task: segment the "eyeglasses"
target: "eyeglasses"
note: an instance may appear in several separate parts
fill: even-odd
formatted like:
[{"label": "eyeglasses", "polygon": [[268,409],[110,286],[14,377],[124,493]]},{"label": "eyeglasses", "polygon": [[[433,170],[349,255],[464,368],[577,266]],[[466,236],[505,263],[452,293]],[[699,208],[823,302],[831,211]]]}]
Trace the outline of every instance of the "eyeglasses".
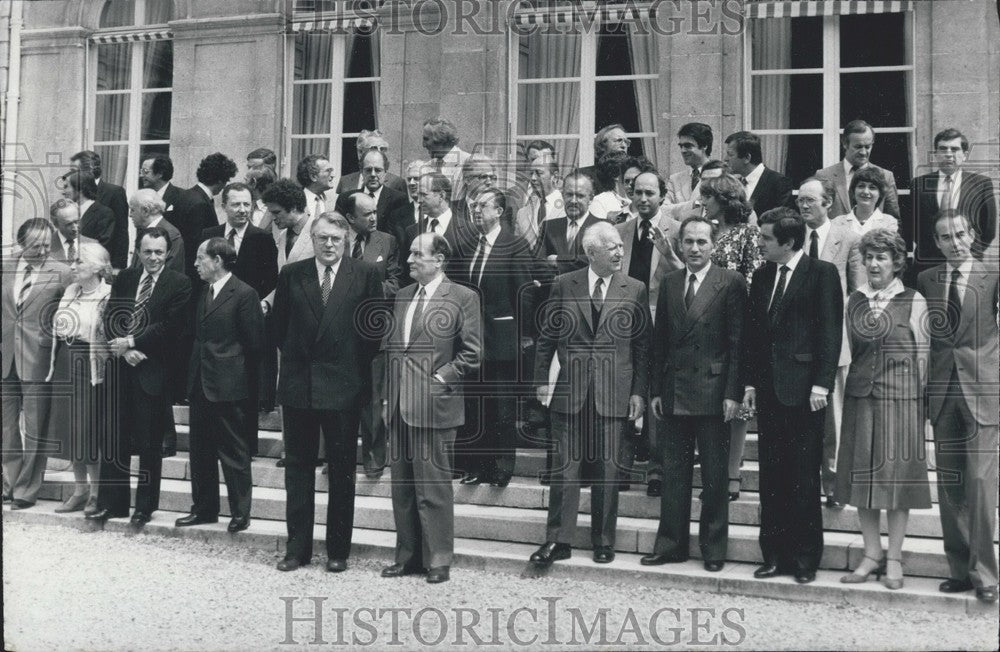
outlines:
[{"label": "eyeglasses", "polygon": [[344,240],[344,236],[336,235],[315,235],[315,234],[311,236],[313,241],[322,244],[334,244],[334,245],[342,243]]},{"label": "eyeglasses", "polygon": [[482,180],[495,180],[498,178],[496,174],[490,173],[484,173],[476,175],[470,175],[474,178]]}]

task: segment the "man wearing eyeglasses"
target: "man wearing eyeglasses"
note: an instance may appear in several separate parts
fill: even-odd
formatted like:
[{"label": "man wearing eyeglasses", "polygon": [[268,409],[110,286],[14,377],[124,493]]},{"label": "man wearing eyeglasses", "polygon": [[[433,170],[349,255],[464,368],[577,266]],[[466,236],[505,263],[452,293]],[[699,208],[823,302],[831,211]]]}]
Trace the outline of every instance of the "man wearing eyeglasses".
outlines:
[{"label": "man wearing eyeglasses", "polygon": [[389,161],[387,156],[382,152],[376,149],[372,149],[363,156],[361,161],[362,169],[362,192],[374,200],[376,207],[376,229],[384,233],[392,234],[390,215],[406,203],[406,194],[388,187],[384,185]]},{"label": "man wearing eyeglasses", "polygon": [[[457,189],[451,207],[460,227],[471,227],[474,203],[481,193],[487,190],[497,189],[499,179],[496,167],[492,159],[483,154],[476,153],[469,156],[463,166],[461,176],[463,182],[462,191]],[[506,227],[512,229],[514,222],[514,203],[508,195],[506,201],[506,206],[500,218],[500,223]],[[454,246],[456,242],[450,242]]]},{"label": "man wearing eyeglasses", "polygon": [[[359,167],[363,168],[363,157],[370,151],[378,151],[388,156],[389,150],[389,145],[379,129],[373,130],[362,130],[357,139],[357,151]],[[341,176],[336,187],[336,193],[342,194],[355,189],[362,189],[364,185],[364,177],[363,170]],[[405,180],[397,175],[387,171],[384,176],[383,185],[405,194],[407,190],[407,184]]]}]

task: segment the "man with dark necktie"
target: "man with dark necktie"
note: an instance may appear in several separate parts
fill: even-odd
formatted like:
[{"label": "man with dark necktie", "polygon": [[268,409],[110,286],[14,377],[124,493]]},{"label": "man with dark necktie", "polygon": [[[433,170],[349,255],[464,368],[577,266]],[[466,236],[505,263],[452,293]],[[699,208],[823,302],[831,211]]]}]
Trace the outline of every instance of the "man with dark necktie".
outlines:
[{"label": "man with dark necktie", "polygon": [[829,209],[830,215],[836,217],[849,213],[854,203],[849,196],[849,188],[854,172],[863,168],[872,167],[881,172],[885,182],[885,196],[882,203],[882,211],[898,219],[900,215],[897,190],[893,173],[872,163],[870,158],[875,138],[873,127],[864,120],[853,120],[844,126],[841,137],[841,147],[844,152],[844,158],[840,161],[820,170],[816,170],[816,176],[828,180],[833,185],[834,193],[832,203]]},{"label": "man with dark necktie", "polygon": [[80,232],[80,210],[78,205],[70,199],[62,198],[52,204],[50,208],[50,218],[55,229],[51,243],[50,255],[53,259],[70,264],[76,261],[79,254],[81,243],[97,243],[94,239],[84,236]]},{"label": "man with dark necktie", "polygon": [[391,235],[393,231],[390,221],[391,214],[406,203],[405,195],[389,187],[384,184],[389,162],[387,155],[377,149],[373,149],[364,154],[361,160],[363,184],[361,190],[375,201],[377,215],[376,226],[377,230]]},{"label": "man with dark necktie", "polygon": [[419,233],[434,233],[445,238],[451,246],[455,244],[458,226],[453,218],[450,201],[452,186],[448,178],[436,171],[422,176],[419,182],[418,198],[424,218],[422,223],[409,225],[405,231],[405,247],[401,247],[401,267],[403,271],[401,283],[408,284],[412,280],[409,274],[408,254],[410,245]]},{"label": "man with dark necktie", "polygon": [[666,204],[680,204],[690,200],[700,180],[702,168],[710,158],[713,144],[713,133],[711,127],[705,123],[692,122],[684,125],[680,128],[677,135],[679,148],[684,162],[688,169],[679,171],[671,175],[667,181]]},{"label": "man with dark necktie", "polygon": [[166,263],[167,268],[183,273],[186,258],[183,237],[179,230],[163,217],[165,203],[153,189],[139,189],[131,198],[129,202],[129,214],[135,227],[136,232],[135,245],[132,256],[131,267],[141,267],[141,262],[139,256],[139,243],[144,232],[149,228],[158,227],[164,230],[168,234],[170,241],[170,246]]}]

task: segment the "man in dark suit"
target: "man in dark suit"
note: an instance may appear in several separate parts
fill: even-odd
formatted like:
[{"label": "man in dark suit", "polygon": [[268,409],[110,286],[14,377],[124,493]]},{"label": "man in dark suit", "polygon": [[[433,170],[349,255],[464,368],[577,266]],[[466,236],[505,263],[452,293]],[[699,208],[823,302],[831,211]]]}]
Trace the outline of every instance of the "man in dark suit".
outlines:
[{"label": "man in dark suit", "polygon": [[288,572],[311,562],[315,503],[315,468],[321,430],[329,469],[329,484],[326,523],[327,570],[334,573],[346,570],[351,545],[354,509],[356,455],[360,405],[370,381],[363,370],[369,369],[377,341],[359,329],[366,311],[383,296],[380,273],[376,266],[344,255],[349,227],[341,216],[327,211],[313,220],[310,232],[315,257],[286,265],[280,273],[272,316],[281,355],[277,402],[282,406],[286,462],[285,468],[287,540],[285,557],[276,568]]},{"label": "man in dark suit", "polygon": [[213,198],[220,192],[237,173],[236,163],[218,151],[202,159],[197,170],[197,184],[184,191],[176,201],[171,221],[181,233],[185,245],[186,263],[185,268],[194,288],[200,281],[194,267],[194,258],[204,230],[218,225],[219,221],[215,211]]},{"label": "man in dark suit", "polygon": [[533,564],[545,567],[557,560],[569,558],[576,533],[582,467],[586,463],[593,465],[595,477],[591,492],[591,538],[595,563],[610,563],[614,558],[622,441],[628,421],[634,421],[643,414],[647,389],[651,319],[646,287],[622,271],[623,245],[618,231],[609,223],[602,221],[586,229],[582,243],[590,262],[589,267],[556,277],[546,307],[546,317],[539,336],[534,374],[539,401],[546,394],[551,360],[557,355],[561,367],[550,407],[555,447],[548,512],[546,542],[529,558]]},{"label": "man in dark suit", "polygon": [[828,212],[834,217],[850,213],[853,203],[848,194],[853,174],[856,170],[869,167],[875,168],[881,172],[885,181],[885,194],[882,205],[882,211],[899,219],[900,215],[897,190],[893,173],[870,162],[870,157],[875,137],[873,129],[870,124],[863,120],[853,120],[844,126],[841,137],[841,146],[844,151],[844,159],[827,167],[816,171],[816,176],[827,179],[833,184],[835,192],[832,204]]},{"label": "man in dark suit", "polygon": [[158,227],[164,230],[168,234],[170,242],[166,267],[184,274],[185,253],[184,242],[180,231],[164,218],[165,203],[151,188],[136,190],[129,202],[130,215],[136,231],[136,245],[133,251],[131,267],[141,267],[138,245],[145,230],[154,227]]},{"label": "man in dark suit", "polygon": [[187,388],[191,406],[191,440],[190,461],[193,505],[189,514],[176,520],[175,526],[181,527],[217,522],[220,508],[219,471],[220,461],[225,479],[231,516],[228,532],[234,533],[249,527],[252,492],[251,459],[245,436],[246,420],[256,416],[256,409],[247,414],[251,383],[256,376],[253,372],[263,346],[263,318],[257,293],[232,273],[237,259],[236,249],[222,237],[213,237],[200,244],[195,264],[204,285],[196,299],[194,345],[192,350]]},{"label": "man in dark suit", "polygon": [[457,430],[465,422],[463,384],[479,370],[482,353],[482,333],[479,301],[476,293],[451,281],[444,273],[451,250],[448,240],[436,233],[419,234],[410,245],[409,270],[416,283],[404,288],[396,295],[391,329],[382,340],[380,356],[384,356],[383,416],[390,434],[393,512],[397,535],[394,564],[381,570],[384,578],[427,572],[427,583],[448,582],[454,549],[454,506],[450,454]]},{"label": "man in dark suit", "polygon": [[140,173],[143,187],[154,190],[166,206],[162,212],[166,214],[171,213],[182,192],[180,188],[170,183],[174,171],[172,161],[167,155],[158,154],[143,161]]},{"label": "man in dark suit", "polygon": [[916,273],[947,260],[936,243],[937,236],[934,230],[935,217],[943,210],[956,210],[970,219],[975,239],[972,248],[973,256],[981,260],[984,252],[996,237],[997,223],[996,197],[992,181],[988,176],[963,169],[969,149],[968,139],[956,129],[946,129],[935,135],[934,144],[938,171],[919,176],[913,182],[914,201],[912,215],[900,221],[901,233],[908,245],[914,247],[914,265]]},{"label": "man in dark suit", "polygon": [[69,199],[61,198],[52,204],[50,208],[50,217],[52,224],[55,228],[51,241],[50,256],[55,260],[70,264],[78,258],[81,245],[85,243],[97,243],[94,239],[81,235],[80,230],[80,210],[78,205]]},{"label": "man in dark suit", "polygon": [[593,196],[593,183],[588,175],[574,172],[568,175],[564,180],[562,192],[564,201],[565,217],[543,221],[539,238],[541,242],[538,252],[538,257],[546,260],[558,275],[587,267],[587,260],[581,245],[583,231],[600,220],[587,212]]},{"label": "man in dark suit", "polygon": [[748,131],[739,131],[728,136],[725,141],[726,149],[726,161],[732,173],[743,179],[748,199],[754,211],[758,216],[773,208],[781,206],[795,208],[793,193],[793,182],[787,177],[763,165],[761,142],[758,136]]},{"label": "man in dark suit", "polygon": [[[249,223],[253,208],[253,197],[251,189],[245,183],[235,182],[227,185],[222,192],[222,200],[227,219],[226,223],[202,231],[202,240],[217,237],[225,238],[237,250],[237,257],[231,273],[251,287],[259,297],[267,297],[276,287],[278,272],[278,255],[275,241],[270,234]],[[258,431],[256,414],[258,410],[260,359],[250,361],[252,372],[249,395],[246,400],[244,432],[252,456],[258,453]]]},{"label": "man in dark suit", "polygon": [[[472,208],[479,194],[487,190],[493,190],[498,188],[498,176],[496,167],[492,159],[482,153],[474,153],[469,156],[462,165],[462,193],[453,195],[452,199],[451,208],[460,226],[471,226],[472,214]],[[512,196],[508,195],[504,198],[507,206],[500,220],[501,225],[505,228],[513,231],[515,222],[516,204]]]},{"label": "man in dark suit", "polygon": [[[362,158],[370,151],[379,151],[387,157],[389,149],[388,141],[384,137],[379,129],[367,130],[362,129],[357,138],[357,151],[359,166],[363,168]],[[363,189],[364,180],[362,172],[352,172],[341,176],[336,187],[336,193],[341,194],[357,189]],[[384,185],[400,193],[406,194],[407,186],[405,180],[393,173],[386,171],[383,181]]]},{"label": "man in dark suit", "polygon": [[412,276],[409,269],[409,256],[410,246],[418,234],[425,233],[434,233],[443,237],[448,241],[450,246],[455,244],[460,226],[453,217],[450,200],[452,188],[451,183],[443,174],[434,172],[421,176],[418,198],[424,219],[422,223],[409,225],[405,230],[404,241],[400,243],[401,268],[403,272],[400,284],[408,284],[412,282]]},{"label": "man in dark suit", "polygon": [[423,223],[419,197],[420,179],[426,173],[431,172],[424,161],[418,160],[409,163],[406,168],[405,179],[407,198],[407,202],[397,207],[389,213],[389,226],[391,234],[396,238],[398,244],[403,247],[406,231],[409,226]]},{"label": "man in dark suit", "polygon": [[390,220],[390,214],[406,203],[406,194],[383,185],[388,164],[388,157],[377,149],[368,151],[361,160],[363,185],[360,190],[375,200],[377,215],[377,230],[392,235],[393,229]]},{"label": "man in dark suit", "polygon": [[97,189],[94,199],[98,203],[110,209],[113,215],[113,232],[108,244],[104,245],[110,255],[112,266],[117,269],[125,268],[127,261],[127,256],[129,244],[128,237],[128,208],[125,190],[122,186],[107,182],[102,179],[102,162],[99,154],[91,150],[86,150],[75,153],[70,160],[72,168],[82,171],[88,172],[93,175]]},{"label": "man in dark suit", "polygon": [[41,324],[50,324],[69,279],[69,268],[49,255],[53,229],[47,220],[40,218],[26,220],[19,228],[16,235],[21,252],[13,261],[4,261],[2,293],[2,355],[3,493],[5,500],[13,500],[13,509],[24,509],[34,505],[42,483],[49,452],[54,452],[46,442],[47,421],[51,400],[42,389],[49,372],[52,346],[52,331]]},{"label": "man in dark suit", "polygon": [[753,274],[744,327],[744,350],[741,375],[745,386],[743,405],[758,410],[760,461],[761,524],[760,543],[764,564],[753,574],[758,578],[770,578],[782,573],[793,573],[798,583],[812,582],[822,554],[823,538],[820,493],[820,476],[825,412],[842,349],[843,295],[835,265],[807,255],[802,249],[806,227],[801,217],[791,209],[779,207],[760,216],[760,244],[766,263]]},{"label": "man in dark suit", "polygon": [[94,177],[88,172],[80,171],[72,171],[61,177],[64,198],[74,202],[79,206],[80,216],[80,233],[99,242],[109,253],[114,241],[115,221],[115,216],[112,210],[96,201],[97,193],[97,188]]},{"label": "man in dark suit", "polygon": [[932,321],[930,360],[927,387],[928,416],[934,427],[938,489],[944,546],[952,576],[938,587],[948,593],[975,590],[978,600],[990,604],[998,600],[998,561],[993,539],[997,524],[998,444],[998,404],[1000,397],[1000,345],[998,341],[997,314],[1000,291],[996,267],[974,258],[977,233],[971,220],[960,211],[945,210],[935,219],[936,246],[947,262],[920,273],[917,285],[932,311],[944,317]]},{"label": "man in dark suit", "polygon": [[139,479],[135,497],[135,509],[131,524],[141,528],[158,508],[164,436],[174,428],[169,370],[189,318],[190,281],[185,275],[165,267],[169,249],[169,235],[162,229],[154,227],[145,232],[139,244],[140,268],[126,268],[116,276],[105,317],[105,328],[112,351],[119,357],[117,372],[123,386],[120,399],[121,439],[112,446],[113,456],[101,460],[100,470],[101,486],[98,497],[98,512],[88,517],[97,520],[127,516],[129,507],[129,460],[132,453],[139,455]]},{"label": "man in dark suit", "polygon": [[660,286],[658,304],[664,307],[656,319],[653,334],[653,364],[651,372],[652,409],[661,426],[664,485],[661,500],[660,523],[653,552],[640,560],[644,566],[688,560],[694,445],[699,450],[702,485],[699,543],[705,569],[715,573],[723,568],[727,551],[729,502],[728,497],[729,421],[736,417],[743,392],[739,379],[746,283],[741,273],[711,264],[716,228],[703,217],[690,217],[681,226],[681,247],[686,263],[685,268],[668,273]]},{"label": "man in dark suit", "polygon": [[534,327],[532,268],[535,262],[530,255],[527,242],[501,226],[500,219],[506,208],[504,193],[491,189],[479,193],[473,207],[472,219],[478,238],[469,242],[463,238],[456,258],[462,267],[456,269],[454,279],[478,293],[482,310],[483,336],[483,357],[478,382],[469,384],[466,395],[466,422],[456,452],[456,466],[465,472],[461,484],[487,483],[497,487],[507,487],[514,470],[516,433],[515,428],[516,410],[517,364],[521,351],[532,338]]}]

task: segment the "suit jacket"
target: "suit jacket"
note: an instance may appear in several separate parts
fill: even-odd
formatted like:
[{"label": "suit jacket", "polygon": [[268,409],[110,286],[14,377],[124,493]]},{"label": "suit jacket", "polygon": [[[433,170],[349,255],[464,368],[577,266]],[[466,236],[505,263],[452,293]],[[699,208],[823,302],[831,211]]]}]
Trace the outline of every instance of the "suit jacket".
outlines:
[{"label": "suit jacket", "polygon": [[121,269],[126,266],[129,243],[128,236],[129,228],[129,208],[124,187],[107,182],[102,179],[98,182],[96,202],[110,209],[114,217],[114,227],[110,242],[110,247],[105,246],[110,255],[112,268]]},{"label": "suit jacket", "polygon": [[185,245],[185,269],[189,277],[193,279],[199,279],[194,266],[194,261],[203,231],[219,224],[215,211],[213,197],[209,196],[200,186],[196,185],[181,192],[175,202],[170,221],[180,232]]},{"label": "suit jacket", "polygon": [[95,201],[88,208],[81,216],[80,225],[80,234],[96,240],[111,254],[114,246],[115,228],[115,214],[111,209]]},{"label": "suit jacket", "polygon": [[[998,413],[997,406],[1000,401],[1000,346],[998,342],[997,309],[1000,293],[996,269],[980,261],[974,261],[962,303],[960,321],[956,332],[953,336],[945,329],[935,328],[932,318],[930,359],[927,386],[928,417],[936,424],[949,389],[953,370],[957,373],[961,394],[977,423],[986,426],[998,426]],[[919,273],[917,280],[918,290],[927,300],[929,313],[943,315],[946,310],[949,279],[946,265],[942,264]],[[951,395],[955,395],[955,388],[950,388]]]},{"label": "suit jacket", "polygon": [[859,249],[860,237],[848,224],[840,223],[831,223],[830,229],[819,257],[823,260],[832,263],[837,267],[844,298],[867,282],[867,276]]},{"label": "suit jacket", "polygon": [[[67,261],[67,254],[63,247],[62,240],[58,233],[53,233],[51,241],[50,252],[50,257],[60,262],[69,263],[73,261]],[[77,239],[76,247],[77,249],[77,255],[79,255],[80,246],[89,243],[98,243],[92,238],[81,235]]]},{"label": "suit jacket", "polygon": [[401,419],[411,427],[434,429],[453,429],[465,423],[463,382],[473,379],[481,365],[482,353],[482,331],[479,300],[475,292],[444,277],[433,296],[426,300],[421,323],[413,323],[410,342],[404,341],[406,314],[419,286],[415,283],[400,290],[396,295],[390,328],[383,338],[380,355],[384,357],[384,382],[382,395],[388,404],[387,423],[391,423],[397,411]]},{"label": "suit jacket", "polygon": [[[407,231],[410,226],[422,224],[422,220],[415,219],[414,204],[409,201],[405,203],[397,206],[390,211],[388,218],[388,232],[396,238],[397,245],[399,245],[400,262],[401,266],[405,263],[405,259],[408,255],[408,248],[404,252],[403,245],[406,244]],[[419,214],[419,206],[415,211]],[[419,226],[417,230],[422,230]]]},{"label": "suit jacket", "polygon": [[[126,373],[135,373],[145,394],[160,396],[173,390],[169,387],[170,371],[177,353],[178,340],[186,333],[191,293],[190,279],[181,273],[164,268],[145,307],[141,327],[134,336],[134,347],[148,357],[134,368],[121,361]],[[105,319],[105,329],[108,339],[128,336],[129,316],[133,311],[143,269],[129,268],[119,273],[114,282]]]},{"label": "suit jacket", "polygon": [[[526,202],[516,213],[514,223],[514,234],[523,237],[528,244],[532,252],[536,251],[541,239],[541,226],[538,222],[533,207],[530,202]],[[557,201],[559,206],[546,214],[544,221],[565,216],[561,198]],[[545,197],[540,200],[545,202]]]},{"label": "suit jacket", "polygon": [[[168,268],[181,273],[185,273],[185,268],[186,250],[182,235],[177,228],[164,218],[156,226],[163,229],[169,234],[170,246],[165,265]],[[146,229],[141,229],[136,232],[135,246],[134,248],[130,266],[134,268],[141,268],[142,266],[139,256],[139,245]]]},{"label": "suit jacket", "polygon": [[[359,184],[360,172],[357,171],[341,176],[336,187],[336,193],[340,194],[354,190],[359,188]],[[405,180],[394,173],[386,172],[383,181],[383,185],[406,195],[407,189]]]},{"label": "suit jacket", "polygon": [[609,281],[598,323],[594,325],[588,285],[588,267],[556,277],[549,297],[544,306],[546,314],[538,340],[534,372],[535,386],[546,386],[553,356],[558,355],[560,369],[550,408],[560,413],[575,414],[583,408],[585,399],[591,386],[598,414],[612,418],[628,417],[630,395],[647,396],[651,321],[647,291],[643,284],[620,271],[613,274]]},{"label": "suit jacket", "polygon": [[[265,298],[275,289],[278,273],[278,255],[275,240],[266,232],[248,223],[245,230],[235,265],[232,270],[233,274],[256,291],[258,297]],[[212,237],[225,237],[226,231],[230,228],[227,223],[203,230],[200,243]]]},{"label": "suit jacket", "polygon": [[22,381],[40,382],[45,380],[49,371],[52,346],[52,329],[41,325],[50,325],[63,293],[70,280],[70,270],[65,264],[49,256],[43,263],[35,268],[33,283],[19,316],[16,310],[16,299],[14,292],[17,266],[21,256],[11,259],[10,265],[5,261],[2,282],[2,355],[3,379],[7,379],[13,368]]},{"label": "suit jacket", "polygon": [[541,245],[538,249],[537,256],[544,259],[551,255],[557,255],[557,273],[562,274],[586,267],[589,263],[582,247],[582,237],[586,229],[599,219],[588,213],[580,225],[577,235],[572,244],[567,242],[568,218],[564,217],[543,221],[540,235]]},{"label": "suit jacket", "polygon": [[369,370],[377,343],[377,335],[361,330],[363,325],[378,320],[366,317],[383,297],[380,272],[375,265],[344,256],[340,262],[326,306],[322,302],[319,278],[314,258],[286,264],[280,272],[271,316],[281,357],[276,401],[283,406],[306,409],[339,410],[353,409],[363,403],[361,394],[369,387],[369,378],[362,370]]},{"label": "suit jacket", "polygon": [[[816,176],[828,179],[832,182],[835,188],[835,194],[833,203],[829,210],[829,215],[838,216],[850,212],[853,202],[848,195],[848,184],[842,161],[838,161],[837,163],[816,171]],[[881,210],[887,214],[899,218],[900,214],[896,185],[893,172],[869,162],[869,166],[881,172],[885,180],[886,190]]]},{"label": "suit jacket", "polygon": [[830,263],[803,255],[787,283],[783,299],[772,321],[768,317],[768,308],[778,272],[778,266],[770,261],[757,269],[752,278],[744,323],[744,349],[741,374],[744,384],[760,389],[770,382],[778,400],[785,406],[807,405],[812,386],[823,387],[832,391],[841,351],[843,332],[843,296],[836,267]]},{"label": "suit jacket", "polygon": [[[659,289],[663,278],[668,272],[682,268],[683,264],[676,252],[676,243],[679,237],[680,223],[668,215],[661,213],[654,225],[660,229],[671,246],[669,256],[664,256],[654,245],[650,267],[650,277],[645,282],[649,294],[651,316],[655,319],[657,302],[659,295]],[[631,218],[615,226],[621,236],[624,247],[624,256],[622,264],[623,271],[627,274],[631,263],[633,250],[637,235],[638,218]]]},{"label": "suit jacket", "polygon": [[[410,247],[417,235],[427,231],[427,220],[419,224],[409,224],[405,230],[403,244],[400,250],[401,285],[408,285],[414,282],[409,273],[410,269],[407,261]],[[461,223],[452,212],[452,216],[444,232],[443,236],[454,249],[460,238],[468,238],[467,232],[471,230],[471,225]],[[454,265],[454,261],[449,261],[449,265]]]},{"label": "suit jacket", "polygon": [[739,272],[711,265],[689,309],[684,308],[684,295],[688,272],[686,268],[675,270],[667,274],[659,290],[660,302],[664,307],[659,319],[654,322],[653,341],[653,367],[650,378],[652,395],[662,397],[665,413],[677,415],[705,415],[722,416],[724,398],[740,402],[744,392],[739,380],[744,316],[747,292],[746,281]]},{"label": "suit jacket", "polygon": [[392,298],[399,289],[400,280],[399,255],[397,242],[393,236],[379,231],[374,231],[369,234],[369,238],[364,247],[362,260],[374,264],[380,272],[382,279],[383,294],[387,297]]},{"label": "suit jacket", "polygon": [[168,183],[163,192],[162,199],[166,205],[164,212],[165,214],[174,210],[174,206],[180,199],[183,193],[181,189],[174,185]]},{"label": "suit jacket", "polygon": [[[916,196],[912,202],[913,210],[908,219],[902,219],[900,223],[901,234],[908,245],[916,244],[916,262],[923,268],[943,262],[944,258],[934,239],[934,218],[941,209],[938,202],[939,174],[935,172],[917,177],[913,184],[913,192]],[[981,254],[995,238],[997,226],[996,196],[991,178],[963,169],[957,209],[970,218],[975,233],[974,252]]]},{"label": "suit jacket", "polygon": [[213,299],[209,302],[209,286],[205,283],[196,299],[194,331],[195,336],[188,369],[187,389],[189,396],[195,396],[200,389],[210,402],[235,402],[245,400],[249,395],[249,380],[263,348],[264,336],[264,323],[256,292],[233,274]]},{"label": "suit jacket", "polygon": [[796,208],[793,195],[793,183],[789,178],[769,168],[765,167],[759,179],[749,200],[755,213],[759,216],[768,210],[781,206]]},{"label": "suit jacket", "polygon": [[[466,197],[451,202],[450,206],[453,216],[464,226],[469,226],[471,230],[475,230],[472,221],[472,214]],[[506,228],[513,229],[515,222],[515,214],[519,206],[511,192],[503,191],[506,199],[506,207],[500,218],[500,223]]]},{"label": "suit jacket", "polygon": [[667,192],[664,204],[677,204],[686,202],[690,200],[694,190],[691,185],[691,168],[686,166],[682,170],[670,175],[667,180]]},{"label": "suit jacket", "polygon": [[376,206],[377,216],[376,230],[393,235],[392,213],[400,208],[400,206],[408,205],[408,195],[397,191],[387,186],[383,186],[378,198]]}]

